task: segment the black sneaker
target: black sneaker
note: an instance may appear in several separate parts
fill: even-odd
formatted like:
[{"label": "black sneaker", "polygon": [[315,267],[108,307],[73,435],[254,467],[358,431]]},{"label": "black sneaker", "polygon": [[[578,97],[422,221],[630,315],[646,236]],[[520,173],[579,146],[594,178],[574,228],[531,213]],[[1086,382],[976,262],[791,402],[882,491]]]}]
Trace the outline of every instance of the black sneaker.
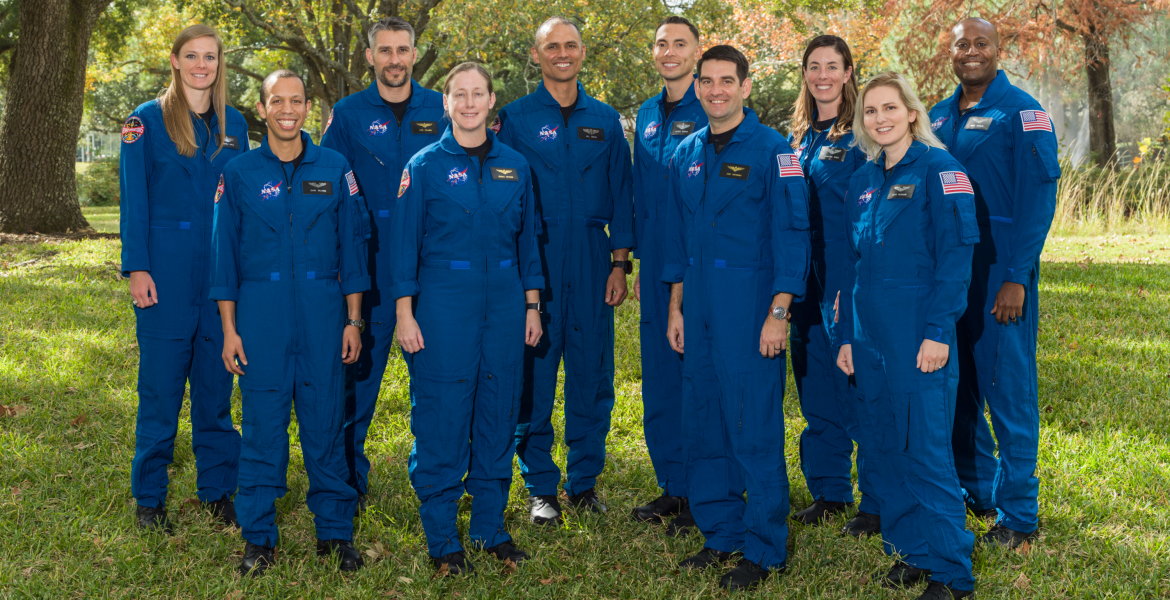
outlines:
[{"label": "black sneaker", "polygon": [[445,565],[447,575],[468,575],[473,574],[475,569],[471,562],[467,559],[463,551],[457,551],[438,558],[432,558],[433,565],[441,571]]},{"label": "black sneaker", "polygon": [[335,540],[318,540],[316,548],[318,556],[324,556],[332,554],[338,557],[341,571],[348,572],[356,571],[364,566],[364,560],[359,551],[357,551],[349,540],[333,539]]},{"label": "black sneaker", "polygon": [[887,588],[895,589],[903,587],[908,587],[928,578],[930,574],[930,570],[919,569],[899,560],[891,568],[888,572],[873,574],[872,579]]},{"label": "black sneaker", "polygon": [[167,515],[165,508],[161,507],[149,507],[138,505],[136,511],[137,523],[138,527],[148,530],[160,530],[169,535],[173,533],[173,527]]},{"label": "black sneaker", "polygon": [[203,507],[211,512],[212,516],[225,525],[231,527],[239,527],[237,516],[233,501],[225,494],[221,499],[214,501],[201,503]]},{"label": "black sneaker", "polygon": [[918,600],[947,600],[967,598],[974,596],[974,590],[967,591],[954,589],[938,581],[931,581],[926,588],[923,594],[918,597]]},{"label": "black sneaker", "polygon": [[556,526],[560,525],[562,512],[558,499],[555,495],[530,496],[529,506],[531,522],[538,525],[551,525]]},{"label": "black sneaker", "polygon": [[243,559],[239,567],[239,572],[245,576],[259,577],[269,568],[275,564],[275,549],[272,547],[256,545],[250,542],[246,542]]},{"label": "black sneaker", "polygon": [[1030,533],[1023,533],[1012,530],[1001,524],[996,524],[991,527],[987,533],[979,538],[979,543],[981,544],[1001,547],[1009,549],[1014,549],[1026,542],[1032,542],[1036,540],[1038,536],[1038,530]]},{"label": "black sneaker", "polygon": [[997,508],[993,507],[987,509],[977,510],[968,505],[967,506],[967,511],[977,518],[985,520],[995,518],[997,519],[999,514]]},{"label": "black sneaker", "polygon": [[822,523],[834,514],[844,513],[851,503],[834,502],[823,500],[815,500],[810,506],[794,514],[793,519],[806,525],[814,526]]},{"label": "black sneaker", "polygon": [[736,567],[722,577],[719,582],[719,586],[729,591],[749,590],[757,586],[769,577],[771,571],[743,557],[738,563]]},{"label": "black sneaker", "polygon": [[701,571],[714,566],[717,566],[731,559],[733,554],[729,552],[718,551],[710,548],[704,547],[699,553],[694,556],[680,561],[678,565],[680,569],[688,569]]},{"label": "black sneaker", "polygon": [[862,512],[858,512],[855,516],[846,523],[842,530],[842,534],[857,538],[868,537],[874,535],[879,534],[881,529],[881,523],[880,516],[874,514]]},{"label": "black sneaker", "polygon": [[527,553],[515,547],[512,541],[506,541],[492,547],[484,548],[484,551],[502,562],[506,562],[511,561],[514,565],[519,565],[530,558]]},{"label": "black sneaker", "polygon": [[588,510],[595,513],[605,513],[609,510],[604,503],[602,503],[594,488],[590,488],[578,494],[569,497],[570,502],[575,508]]},{"label": "black sneaker", "polygon": [[660,523],[666,522],[663,518],[679,514],[684,508],[686,499],[678,496],[669,496],[664,494],[647,504],[636,507],[632,510],[632,516],[634,520],[639,522]]},{"label": "black sneaker", "polygon": [[684,497],[683,502],[684,508],[670,523],[667,528],[667,535],[673,537],[683,537],[690,533],[698,530],[697,525],[693,517],[686,499]]},{"label": "black sneaker", "polygon": [[362,516],[366,512],[368,505],[368,494],[359,492],[358,495],[354,514],[355,518]]}]

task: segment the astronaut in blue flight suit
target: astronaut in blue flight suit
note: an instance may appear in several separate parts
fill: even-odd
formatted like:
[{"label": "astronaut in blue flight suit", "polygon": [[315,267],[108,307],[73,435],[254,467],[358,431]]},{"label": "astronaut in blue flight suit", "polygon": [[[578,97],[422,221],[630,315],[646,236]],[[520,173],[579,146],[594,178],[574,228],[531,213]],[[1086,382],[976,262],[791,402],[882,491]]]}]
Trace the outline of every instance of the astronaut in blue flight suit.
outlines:
[{"label": "astronaut in blue flight suit", "polygon": [[[213,202],[217,182],[225,164],[248,149],[247,126],[241,114],[225,104],[227,82],[220,68],[223,45],[213,29],[202,24],[184,28],[173,44],[171,58],[174,77],[163,97],[143,104],[130,115],[123,125],[119,175],[123,275],[129,278],[140,354],[135,455],[131,467],[131,491],[137,502],[137,520],[139,527],[172,530],[166,512],[168,477],[186,384],[190,383],[192,433],[198,497],[224,524],[236,525],[236,516],[231,497],[236,491],[241,440],[231,420],[232,376],[221,369],[222,330],[215,303],[207,300]],[[170,110],[189,114],[185,131],[168,131],[163,116]]]},{"label": "astronaut in blue flight suit", "polygon": [[681,427],[682,356],[671,348],[666,337],[670,292],[669,284],[661,281],[665,206],[664,186],[668,181],[668,164],[676,148],[686,137],[707,125],[707,117],[694,93],[694,66],[701,52],[698,29],[683,17],[669,16],[658,25],[653,51],[654,65],[664,80],[663,92],[641,104],[635,129],[633,182],[634,186],[635,228],[640,266],[634,292],[641,305],[641,345],[643,421],[645,440],[662,496],[633,510],[633,519],[645,522],[662,522],[664,517],[679,515],[668,526],[667,533],[672,536],[684,533],[695,524],[687,502],[686,469]]},{"label": "astronaut in blue flight suit", "polygon": [[973,191],[963,168],[931,133],[927,113],[905,77],[888,71],[872,78],[861,92],[855,136],[861,149],[875,158],[853,173],[846,196],[848,248],[853,284],[843,287],[840,300],[841,346],[837,365],[847,374],[855,376],[859,398],[861,441],[879,458],[869,465],[871,483],[877,490],[885,553],[902,557],[889,571],[872,578],[889,587],[905,586],[930,579],[919,600],[948,600],[974,594],[971,555],[974,537],[965,527],[965,511],[950,444],[958,376],[954,325],[966,306],[972,252],[979,235],[974,215]]},{"label": "astronaut in blue flight suit", "polygon": [[475,570],[463,551],[457,526],[459,502],[465,491],[474,498],[468,535],[474,545],[500,560],[520,564],[529,556],[515,546],[503,523],[512,478],[513,436],[519,414],[525,344],[535,347],[541,336],[539,291],[544,285],[537,234],[538,219],[527,160],[486,131],[486,120],[495,101],[490,74],[479,64],[465,62],[453,68],[444,81],[444,101],[452,127],[436,142],[414,156],[403,171],[395,215],[393,282],[388,291],[396,300],[399,313],[398,337],[411,372],[411,430],[415,437],[409,464],[410,480],[420,500],[420,513],[433,565],[449,574],[467,574]]},{"label": "astronaut in blue flight suit", "polygon": [[242,395],[243,450],[240,461],[240,488],[236,499],[245,547],[240,573],[258,575],[271,566],[278,538],[275,500],[287,492],[290,411],[295,403],[304,464],[309,478],[307,506],[314,513],[318,555],[335,554],[343,571],[357,570],[364,562],[352,543],[356,492],[348,483],[343,443],[344,365],[354,363],[360,354],[361,293],[370,286],[366,265],[366,213],[356,180],[345,159],[336,152],[316,146],[301,128],[309,108],[302,80],[292,71],[278,70],[263,81],[257,110],[269,128],[260,148],[227,164],[215,200],[211,299],[218,301],[224,329],[223,365],[238,376]]},{"label": "astronaut in blue flight suit", "polygon": [[530,497],[530,518],[535,524],[558,524],[562,512],[556,495],[561,473],[552,456],[554,433],[551,420],[561,356],[565,365],[565,440],[568,450],[564,488],[573,506],[595,512],[607,512],[593,487],[605,464],[605,447],[615,395],[613,385],[614,310],[627,294],[626,274],[633,270],[628,255],[634,243],[630,149],[617,111],[586,94],[576,78],[586,54],[577,26],[563,17],[551,17],[537,29],[531,56],[541,66],[543,79],[536,91],[502,108],[494,125],[500,141],[521,153],[533,169],[537,211],[543,217],[542,256],[546,285],[541,295],[546,311],[545,335],[538,346],[527,350],[521,412],[515,435],[516,451]]},{"label": "astronaut in blue flight suit", "polygon": [[[981,242],[976,246],[967,309],[958,326],[960,374],[954,436],[955,463],[971,510],[981,516],[997,515],[997,522],[979,542],[1014,548],[1037,535],[1039,480],[1036,473],[1039,432],[1037,353],[1039,258],[1055,212],[1057,181],[1060,175],[1056,139],[1048,116],[1036,100],[1010,83],[1005,73],[997,70],[998,34],[991,22],[969,18],[955,25],[951,50],[952,67],[960,83],[954,94],[931,109],[932,129],[967,170],[973,184]],[[984,414],[985,400],[994,426],[994,440]]]},{"label": "astronaut in blue flight suit", "polygon": [[371,287],[363,296],[362,317],[368,325],[362,334],[363,353],[357,363],[346,368],[346,459],[349,470],[348,482],[359,494],[359,511],[365,507],[370,463],[365,454],[364,444],[376,407],[377,398],[392,346],[396,318],[393,298],[383,297],[381,290],[389,286],[391,262],[390,250],[396,234],[391,227],[397,190],[394,185],[407,161],[422,148],[438,141],[447,125],[443,118],[442,94],[422,87],[410,77],[417,54],[414,30],[410,24],[398,17],[387,17],[371,25],[366,59],[373,67],[376,79],[367,89],[349,96],[335,104],[320,145],[341,153],[352,166],[370,213],[371,237],[368,244]]},{"label": "astronaut in blue flight suit", "polygon": [[681,142],[670,165],[663,280],[672,284],[668,341],[684,356],[681,410],[691,513],[706,539],[702,552],[679,563],[681,568],[708,569],[730,559],[734,552],[744,553],[737,566],[721,578],[720,585],[729,590],[748,589],[786,567],[789,490],[784,453],[783,397],[786,374],[785,351],[790,302],[804,294],[809,256],[807,188],[798,160],[782,135],[760,123],[755,113],[741,105],[751,92],[747,58],[732,46],[713,46],[698,61],[697,94],[711,124]]},{"label": "astronaut in blue flight suit", "polygon": [[[840,289],[845,285],[849,268],[846,252],[844,198],[851,174],[867,160],[864,153],[855,146],[852,126],[857,87],[852,56],[847,43],[836,35],[817,36],[806,47],[802,61],[802,90],[794,111],[794,130],[788,139],[800,161],[809,189],[809,215],[812,253],[805,300],[792,304],[792,368],[807,426],[800,436],[800,464],[814,503],[794,515],[795,519],[807,525],[821,524],[831,515],[844,512],[854,499],[851,479],[853,442],[861,437],[857,429],[857,400],[848,378],[836,365],[837,350],[836,303]],[[869,479],[866,448],[859,446],[857,466],[862,502],[858,513],[844,525],[844,533],[857,537],[872,535],[881,530],[877,498]]]}]

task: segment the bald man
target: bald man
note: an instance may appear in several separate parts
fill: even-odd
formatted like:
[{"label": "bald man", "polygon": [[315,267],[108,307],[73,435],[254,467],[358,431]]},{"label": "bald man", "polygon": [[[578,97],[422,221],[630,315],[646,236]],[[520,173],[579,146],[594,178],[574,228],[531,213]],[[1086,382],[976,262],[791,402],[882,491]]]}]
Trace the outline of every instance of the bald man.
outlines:
[{"label": "bald man", "polygon": [[[1034,98],[1011,84],[998,65],[999,35],[993,23],[971,17],[954,25],[950,50],[952,69],[960,83],[953,95],[931,109],[932,129],[967,170],[974,188],[981,237],[974,254],[967,309],[958,324],[959,391],[953,438],[956,468],[971,511],[980,516],[997,516],[997,521],[979,541],[985,544],[1014,548],[1036,537],[1039,481],[1036,474],[1039,436],[1038,389],[1036,358],[1039,258],[1054,215],[1059,170],[1056,138],[1048,115]],[[983,414],[986,401],[995,433],[994,439]]]}]

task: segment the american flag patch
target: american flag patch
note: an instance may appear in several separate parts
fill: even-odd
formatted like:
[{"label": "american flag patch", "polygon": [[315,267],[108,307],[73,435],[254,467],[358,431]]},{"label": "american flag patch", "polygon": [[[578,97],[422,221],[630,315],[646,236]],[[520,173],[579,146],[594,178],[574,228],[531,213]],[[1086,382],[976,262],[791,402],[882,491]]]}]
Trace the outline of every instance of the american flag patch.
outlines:
[{"label": "american flag patch", "polygon": [[792,154],[778,154],[777,159],[779,167],[779,175],[782,177],[803,177],[803,172],[798,158]]},{"label": "american flag patch", "polygon": [[956,194],[961,193],[974,194],[970,181],[965,173],[957,171],[940,172],[941,180],[944,194]]},{"label": "american flag patch", "polygon": [[359,189],[356,180],[352,171],[346,172],[346,179],[348,184],[349,190],[351,196],[355,196],[359,194]]},{"label": "american flag patch", "polygon": [[1044,131],[1053,132],[1051,122],[1046,112],[1042,110],[1026,110],[1020,112],[1024,131]]}]

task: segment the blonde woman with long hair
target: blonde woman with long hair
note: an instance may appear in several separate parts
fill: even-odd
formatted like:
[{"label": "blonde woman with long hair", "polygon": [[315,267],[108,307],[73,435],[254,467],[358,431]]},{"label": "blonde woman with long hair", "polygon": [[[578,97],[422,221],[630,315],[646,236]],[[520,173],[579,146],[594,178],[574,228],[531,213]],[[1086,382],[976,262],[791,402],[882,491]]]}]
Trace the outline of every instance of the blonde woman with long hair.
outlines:
[{"label": "blonde woman with long hair", "polygon": [[175,38],[170,55],[172,81],[159,97],[138,107],[123,123],[120,163],[120,203],[123,275],[128,278],[140,354],[135,455],[131,466],[131,489],[137,503],[137,521],[140,528],[172,530],[166,511],[168,468],[172,461],[179,416],[188,382],[190,386],[192,442],[195,456],[197,496],[222,523],[237,524],[232,497],[237,488],[240,435],[233,427],[230,410],[233,377],[221,367],[222,329],[215,302],[209,301],[209,254],[213,212],[222,166],[248,149],[246,121],[228,105],[222,42],[214,29],[202,24],[189,26]]},{"label": "blonde woman with long hair", "polygon": [[956,321],[966,307],[974,243],[978,241],[973,190],[964,170],[932,133],[926,110],[906,79],[896,72],[879,73],[864,86],[856,107],[853,128],[858,145],[872,158],[853,174],[845,197],[851,284],[841,291],[840,318],[843,334],[837,365],[858,384],[862,444],[882,459],[870,465],[870,478],[877,490],[885,551],[903,559],[873,578],[888,586],[905,586],[929,580],[921,599],[946,600],[970,596],[974,589],[971,560],[974,535],[965,529],[965,506],[954,463],[951,438],[957,390]]}]

